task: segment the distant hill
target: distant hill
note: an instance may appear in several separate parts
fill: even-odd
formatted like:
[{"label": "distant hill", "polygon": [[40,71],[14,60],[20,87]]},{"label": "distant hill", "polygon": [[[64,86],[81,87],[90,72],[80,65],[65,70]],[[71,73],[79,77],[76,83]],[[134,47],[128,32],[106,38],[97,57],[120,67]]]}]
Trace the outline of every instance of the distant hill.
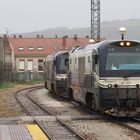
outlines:
[{"label": "distant hill", "polygon": [[[105,21],[101,23],[101,36],[106,38],[109,39],[119,39],[120,37],[119,32],[118,34],[118,29],[123,26],[127,28],[127,33],[126,38],[131,39],[133,39],[140,40],[140,19],[127,19],[129,20],[125,20],[109,21]],[[56,28],[52,28],[44,30],[28,33],[19,33],[15,35],[17,35],[21,34],[26,37],[29,37],[38,35],[42,35],[46,37],[55,37],[57,35],[59,37],[65,36],[66,35],[70,37],[73,37],[75,34],[79,36],[80,37],[84,37],[88,35],[90,36],[90,27],[84,28],[78,28],[70,29],[66,27],[58,27]]]},{"label": "distant hill", "polygon": [[101,30],[101,35],[109,39],[116,39],[120,38],[118,31],[119,28],[123,26],[127,28],[127,33],[126,38],[131,39],[133,39],[140,40],[140,19],[127,19],[129,20],[117,21],[108,21],[102,22],[101,27],[102,27]]}]

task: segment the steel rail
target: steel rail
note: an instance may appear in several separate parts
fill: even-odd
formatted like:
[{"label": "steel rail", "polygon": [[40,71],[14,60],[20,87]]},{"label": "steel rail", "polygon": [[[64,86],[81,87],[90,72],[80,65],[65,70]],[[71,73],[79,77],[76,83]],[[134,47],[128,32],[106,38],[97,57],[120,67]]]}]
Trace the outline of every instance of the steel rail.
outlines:
[{"label": "steel rail", "polygon": [[[34,86],[32,87],[30,87],[22,89],[19,90],[14,93],[14,96],[17,101],[21,106],[25,113],[30,116],[30,114],[28,110],[27,109],[18,98],[18,94],[21,92],[33,89],[36,89],[38,87]],[[39,85],[39,87],[40,87],[40,86]]]},{"label": "steel rail", "polygon": [[25,107],[23,103],[21,103],[23,102],[19,100],[18,97],[17,98],[19,92],[25,91],[27,90],[28,92],[26,94],[29,99],[30,97],[30,99],[33,103],[37,105],[52,116],[55,116],[57,121],[58,122],[74,136],[79,140],[86,140],[84,137],[69,126],[63,121],[58,118],[57,117],[55,113],[51,110],[50,110],[47,108],[46,108],[42,105],[38,103],[32,98],[29,96],[29,93],[35,90],[41,89],[43,86],[39,86],[37,87],[33,87],[27,88],[20,90],[15,93],[15,97],[20,104],[21,104],[24,109],[28,114],[29,115],[33,117],[33,118],[36,123],[46,135],[50,140],[53,140],[52,136],[49,134],[38,120],[31,115],[33,114],[27,109],[29,108]]},{"label": "steel rail", "polygon": [[29,91],[28,91],[27,91],[26,96],[28,92],[29,93],[29,92],[30,91],[30,92],[34,90],[40,89],[40,88],[44,86],[34,86],[36,87],[31,87],[22,89],[17,91],[16,93],[15,91],[15,97],[16,99],[20,104],[26,113],[27,114],[32,117],[35,123],[38,124],[38,125],[40,128],[49,139],[52,140],[52,137],[48,134],[50,133],[47,133],[38,120],[35,119],[32,115],[32,113],[27,109],[29,108],[26,108],[22,102],[22,101],[19,100],[17,96],[18,96],[19,93],[24,91],[28,90],[29,90]]},{"label": "steel rail", "polygon": [[81,135],[80,133],[79,133],[70,126],[63,121],[63,120],[58,118],[56,115],[57,115],[54,111],[49,109],[50,108],[45,107],[37,102],[35,101],[37,100],[33,99],[29,94],[28,96],[34,103],[39,104],[37,105],[41,107],[45,110],[47,110],[45,111],[51,114],[49,115],[55,116],[57,121],[62,125],[68,130],[72,133],[80,140],[85,140],[87,139],[82,136]]},{"label": "steel rail", "polygon": [[[112,120],[114,122],[119,125],[128,129],[135,132],[136,133],[140,136],[140,128],[135,128],[137,127],[132,124],[130,124],[134,122],[132,122],[128,124],[128,122],[124,122]],[[136,120],[134,119],[131,120],[135,122]],[[138,121],[136,122],[140,123],[140,121]],[[133,125],[133,126],[132,127],[132,125]]]}]

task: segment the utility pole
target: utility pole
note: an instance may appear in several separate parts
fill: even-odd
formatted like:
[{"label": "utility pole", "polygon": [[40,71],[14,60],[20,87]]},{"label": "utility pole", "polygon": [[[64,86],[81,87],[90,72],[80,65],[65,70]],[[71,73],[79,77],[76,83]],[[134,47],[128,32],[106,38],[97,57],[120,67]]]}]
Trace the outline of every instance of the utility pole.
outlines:
[{"label": "utility pole", "polygon": [[91,0],[91,39],[93,39],[99,41],[100,41],[100,0]]}]

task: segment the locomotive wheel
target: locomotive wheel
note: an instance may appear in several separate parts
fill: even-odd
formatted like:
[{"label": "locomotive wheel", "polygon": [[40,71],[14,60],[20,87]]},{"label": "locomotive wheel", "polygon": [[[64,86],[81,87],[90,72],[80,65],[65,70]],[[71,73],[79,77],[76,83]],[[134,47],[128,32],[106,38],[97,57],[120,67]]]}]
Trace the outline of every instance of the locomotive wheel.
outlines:
[{"label": "locomotive wheel", "polygon": [[56,94],[54,88],[54,84],[51,84],[51,92],[54,94]]},{"label": "locomotive wheel", "polygon": [[96,110],[98,108],[96,108],[95,95],[93,93],[92,98],[91,109]]},{"label": "locomotive wheel", "polygon": [[68,92],[68,97],[70,100],[74,100],[72,88],[71,90],[69,87]]},{"label": "locomotive wheel", "polygon": [[47,90],[47,82],[45,80],[45,87]]},{"label": "locomotive wheel", "polygon": [[93,103],[92,99],[93,101],[92,93],[87,93],[86,98],[86,103],[88,108],[91,109],[92,109],[92,101]]},{"label": "locomotive wheel", "polygon": [[87,105],[88,108],[94,110],[96,110],[96,108],[95,95],[92,93],[87,93],[86,99]]}]

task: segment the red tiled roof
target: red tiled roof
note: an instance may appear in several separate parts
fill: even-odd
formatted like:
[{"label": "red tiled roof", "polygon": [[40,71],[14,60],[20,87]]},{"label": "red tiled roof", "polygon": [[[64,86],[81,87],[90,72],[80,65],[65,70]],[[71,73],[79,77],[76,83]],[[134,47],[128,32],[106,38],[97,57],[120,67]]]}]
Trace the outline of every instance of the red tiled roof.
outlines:
[{"label": "red tiled roof", "polygon": [[[66,40],[65,44],[64,42],[64,38],[10,38],[10,43],[12,48],[13,48],[15,56],[16,55],[47,55],[59,50],[66,49],[66,48],[69,49],[73,47],[78,45],[80,46],[88,44],[89,40],[89,38],[77,38],[77,40],[76,40],[73,38],[65,38]],[[43,48],[43,50],[39,50],[36,48],[41,47]],[[35,49],[33,50],[28,50],[30,49],[27,49],[31,47]],[[24,48],[24,51],[19,50],[19,48]],[[65,45],[66,43],[66,47]]]},{"label": "red tiled roof", "polygon": [[66,41],[66,46],[68,49],[76,46],[83,46],[89,44],[89,38],[79,38],[76,40],[75,40],[72,38],[67,38]]}]

